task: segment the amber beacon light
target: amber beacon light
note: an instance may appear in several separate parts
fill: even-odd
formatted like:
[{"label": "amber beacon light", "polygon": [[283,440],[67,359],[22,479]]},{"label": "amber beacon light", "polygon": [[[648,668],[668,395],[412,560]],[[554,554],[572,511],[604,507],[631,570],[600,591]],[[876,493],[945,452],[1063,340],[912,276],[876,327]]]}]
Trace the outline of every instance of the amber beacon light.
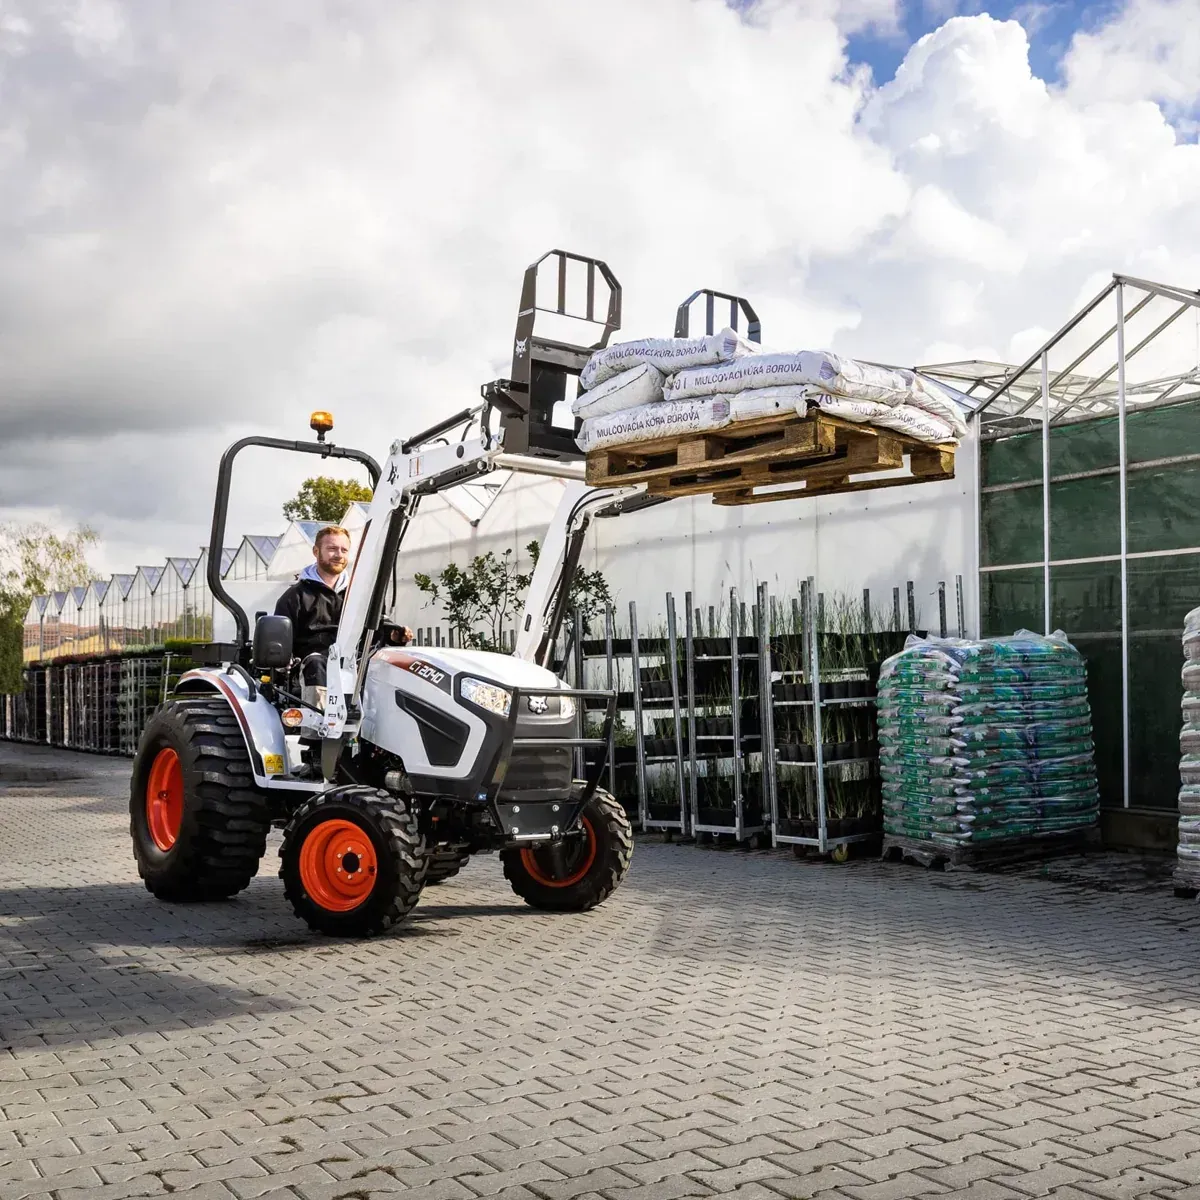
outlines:
[{"label": "amber beacon light", "polygon": [[324,441],[326,434],[333,430],[334,423],[332,414],[327,411],[320,410],[313,412],[310,416],[310,428],[316,432],[318,441]]}]

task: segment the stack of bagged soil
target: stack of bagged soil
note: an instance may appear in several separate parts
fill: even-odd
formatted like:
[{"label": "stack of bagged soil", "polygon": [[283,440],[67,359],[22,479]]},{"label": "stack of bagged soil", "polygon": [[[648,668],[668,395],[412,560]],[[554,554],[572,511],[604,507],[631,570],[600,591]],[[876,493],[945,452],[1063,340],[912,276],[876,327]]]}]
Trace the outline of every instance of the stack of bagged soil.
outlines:
[{"label": "stack of bagged soil", "polygon": [[718,430],[732,424],[779,415],[800,415],[816,410],[858,424],[869,424],[933,444],[952,445],[967,433],[965,414],[971,406],[966,396],[912,371],[871,365],[825,351],[767,352],[728,327],[717,334],[694,338],[647,339],[617,344],[595,352],[580,375],[580,391],[572,409],[582,422],[578,443],[585,452],[623,445]]},{"label": "stack of bagged soil", "polygon": [[1011,637],[972,641],[910,637],[904,650],[882,664],[878,695],[878,716],[885,836],[946,847],[991,847],[1056,838],[1097,824],[1098,792],[1084,659],[1060,632],[1048,637],[1022,631]]},{"label": "stack of bagged soil", "polygon": [[1182,641],[1184,655],[1182,713],[1179,809],[1177,863],[1174,877],[1176,886],[1185,889],[1200,889],[1200,607],[1186,614]]}]

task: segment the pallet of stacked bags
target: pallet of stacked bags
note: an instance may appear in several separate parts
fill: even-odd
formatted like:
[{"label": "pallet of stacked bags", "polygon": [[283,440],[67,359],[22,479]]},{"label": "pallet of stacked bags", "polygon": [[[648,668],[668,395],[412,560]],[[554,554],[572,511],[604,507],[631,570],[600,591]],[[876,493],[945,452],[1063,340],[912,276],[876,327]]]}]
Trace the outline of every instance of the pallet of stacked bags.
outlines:
[{"label": "pallet of stacked bags", "polygon": [[1182,711],[1179,806],[1177,856],[1174,880],[1176,897],[1195,898],[1200,892],[1200,607],[1189,612],[1185,618],[1182,642],[1184,655]]},{"label": "pallet of stacked bags", "polygon": [[1048,637],[1022,630],[1016,635],[977,641],[910,637],[904,651],[883,663],[878,688],[878,723],[883,791],[885,857],[912,859],[924,865],[981,866],[1085,848],[1097,831],[1099,799],[1085,661],[1061,632]]},{"label": "pallet of stacked bags", "polygon": [[966,431],[967,397],[913,371],[867,364],[826,351],[768,352],[728,328],[714,335],[621,342],[596,352],[583,369],[573,411],[582,423],[577,443],[586,455],[587,482],[597,486],[644,483],[651,494],[670,496],[712,494],[715,504],[736,505],[953,478],[955,451]]}]

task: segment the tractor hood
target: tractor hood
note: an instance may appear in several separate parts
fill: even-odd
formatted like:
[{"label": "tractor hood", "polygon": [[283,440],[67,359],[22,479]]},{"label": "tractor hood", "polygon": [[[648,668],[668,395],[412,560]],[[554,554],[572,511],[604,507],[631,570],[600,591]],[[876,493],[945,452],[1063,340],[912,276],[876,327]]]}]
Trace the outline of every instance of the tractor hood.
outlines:
[{"label": "tractor hood", "polygon": [[550,670],[506,654],[443,647],[409,646],[402,649],[387,648],[377,652],[374,659],[421,674],[419,664],[450,675],[467,674],[511,688],[544,691],[554,690],[567,686]]}]

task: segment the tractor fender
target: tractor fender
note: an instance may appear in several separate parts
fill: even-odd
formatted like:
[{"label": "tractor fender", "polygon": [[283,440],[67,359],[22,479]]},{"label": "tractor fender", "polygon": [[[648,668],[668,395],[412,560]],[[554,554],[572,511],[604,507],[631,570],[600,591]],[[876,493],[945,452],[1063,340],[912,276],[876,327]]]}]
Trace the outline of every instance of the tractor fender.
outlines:
[{"label": "tractor fender", "polygon": [[284,728],[278,712],[253,686],[249,678],[239,671],[220,668],[199,668],[183,673],[173,691],[172,695],[220,694],[227,702],[235,715],[248,751],[256,785],[273,790],[291,790],[312,793],[313,783],[289,778],[289,762]]}]

